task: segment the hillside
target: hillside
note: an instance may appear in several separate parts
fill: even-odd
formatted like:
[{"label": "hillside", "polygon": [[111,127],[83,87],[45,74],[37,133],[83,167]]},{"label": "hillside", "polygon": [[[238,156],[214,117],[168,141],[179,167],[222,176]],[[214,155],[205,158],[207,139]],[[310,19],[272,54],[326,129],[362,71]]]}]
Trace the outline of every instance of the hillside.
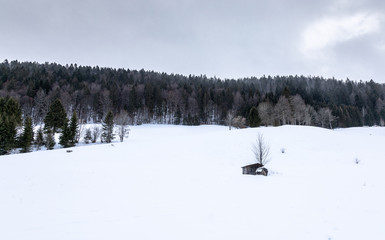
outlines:
[{"label": "hillside", "polygon": [[[0,65],[0,97],[10,96],[16,99],[20,104],[23,116],[31,116],[35,124],[41,123],[44,119],[51,103],[60,98],[69,117],[74,110],[83,122],[100,122],[110,109],[115,113],[125,110],[130,114],[132,124],[148,123],[184,125],[215,124],[223,124],[229,111],[249,121],[250,110],[254,107],[261,106],[259,111],[268,112],[269,118],[261,116],[262,123],[266,125],[283,125],[287,124],[300,125],[324,126],[324,115],[322,109],[329,109],[336,118],[329,125],[333,127],[344,127],[384,125],[385,117],[385,85],[371,81],[365,82],[359,81],[328,79],[316,76],[266,76],[237,79],[228,79],[208,78],[204,75],[198,76],[187,76],[141,70],[104,68],[73,65],[62,65],[54,63],[18,62],[5,60]],[[262,110],[261,102],[267,104]]]},{"label": "hillside", "polygon": [[[4,156],[0,157],[0,239],[14,240],[25,239],[47,240],[90,239],[96,240],[115,239],[287,239],[305,240],[330,239],[385,239],[385,205],[385,181],[383,175],[383,144],[385,140],[385,128],[380,127],[327,130],[323,128],[291,126],[252,128],[230,131],[224,126],[200,126],[196,127],[153,125],[132,126],[129,138],[122,143],[102,144],[72,148],[73,153],[66,153],[65,149]],[[271,161],[267,166],[270,171],[269,177],[241,175],[241,166],[254,162],[251,147],[258,133],[263,133],[271,148]],[[360,160],[359,164],[354,163],[356,158]]]}]

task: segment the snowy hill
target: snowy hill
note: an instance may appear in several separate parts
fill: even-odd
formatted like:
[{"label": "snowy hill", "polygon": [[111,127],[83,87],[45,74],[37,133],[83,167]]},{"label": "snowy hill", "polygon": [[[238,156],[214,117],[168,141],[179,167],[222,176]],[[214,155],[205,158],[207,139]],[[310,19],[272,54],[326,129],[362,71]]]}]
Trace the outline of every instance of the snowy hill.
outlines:
[{"label": "snowy hill", "polygon": [[[145,125],[131,128],[130,137],[122,143],[104,144],[73,148],[73,153],[68,153],[63,149],[5,156],[0,157],[0,239],[14,240],[27,239],[46,240],[93,239],[169,239],[313,239],[385,239],[385,197],[384,156],[385,128],[359,128],[332,130],[310,127],[285,126],[227,131],[227,127],[213,126],[185,127],[179,126]],[[241,175],[241,166],[254,162],[251,147],[258,133],[262,133],[270,146],[271,162],[266,166],[270,171],[269,177]]]}]

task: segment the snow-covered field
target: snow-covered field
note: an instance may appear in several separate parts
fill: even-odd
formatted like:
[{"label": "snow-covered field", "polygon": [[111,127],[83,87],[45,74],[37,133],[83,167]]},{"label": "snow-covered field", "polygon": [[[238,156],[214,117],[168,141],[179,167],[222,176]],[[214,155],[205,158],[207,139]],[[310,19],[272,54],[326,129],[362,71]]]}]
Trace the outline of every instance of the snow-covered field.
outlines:
[{"label": "snow-covered field", "polygon": [[[180,126],[146,125],[131,127],[130,137],[122,143],[102,144],[72,148],[74,152],[68,153],[63,149],[5,156],[0,157],[0,240],[90,240],[165,239],[169,240],[262,239],[328,240],[333,239],[385,239],[385,128],[358,128],[331,130],[309,127],[285,126],[227,131],[226,127],[214,126],[184,127]],[[266,166],[270,171],[269,177],[241,175],[241,166],[255,162],[251,148],[258,133],[262,133],[270,146],[271,162]]]}]

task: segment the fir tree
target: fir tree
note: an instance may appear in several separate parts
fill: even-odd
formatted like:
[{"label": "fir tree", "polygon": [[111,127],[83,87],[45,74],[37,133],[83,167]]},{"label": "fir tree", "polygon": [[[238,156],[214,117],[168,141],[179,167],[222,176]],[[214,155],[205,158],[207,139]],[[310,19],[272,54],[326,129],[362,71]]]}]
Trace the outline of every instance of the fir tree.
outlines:
[{"label": "fir tree", "polygon": [[69,137],[68,141],[70,146],[75,146],[77,142],[77,135],[79,130],[78,129],[79,125],[78,124],[78,119],[76,113],[74,111],[72,116],[68,127],[69,127]]},{"label": "fir tree", "polygon": [[109,111],[106,116],[102,124],[103,129],[102,132],[102,142],[110,143],[114,138],[114,132],[113,134],[114,126],[113,115],[111,111]]},{"label": "fir tree", "polygon": [[33,141],[34,134],[33,129],[31,116],[30,118],[29,116],[25,119],[24,124],[24,129],[19,141],[20,141],[20,147],[22,148],[20,152],[24,153],[29,152]]},{"label": "fir tree", "polygon": [[22,122],[20,105],[15,99],[7,97],[8,98],[0,98],[0,155],[6,154],[12,149],[16,146],[16,140],[17,128]]},{"label": "fir tree", "polygon": [[182,114],[181,113],[180,107],[181,106],[177,105],[177,109],[174,117],[174,124],[176,125],[180,125],[181,123]]},{"label": "fir tree", "polygon": [[62,132],[59,138],[59,144],[63,146],[65,148],[67,148],[71,146],[70,142],[71,136],[71,132],[67,119],[67,123],[65,123],[62,129]]},{"label": "fir tree", "polygon": [[261,123],[261,121],[258,110],[257,108],[253,106],[250,110],[249,115],[249,120],[248,118],[249,124],[249,126],[252,127],[259,127]]},{"label": "fir tree", "polygon": [[66,118],[67,118],[65,110],[60,100],[58,99],[51,104],[48,112],[44,120],[45,125],[45,129],[53,129],[52,134],[56,133],[58,129],[62,129],[66,123]]},{"label": "fir tree", "polygon": [[42,145],[44,145],[44,138],[43,129],[40,127],[37,132],[36,135],[35,142],[36,150],[40,150]]},{"label": "fir tree", "polygon": [[49,131],[46,131],[46,134],[44,142],[46,147],[48,150],[52,150],[56,144],[55,140],[54,135],[51,130],[47,130]]}]

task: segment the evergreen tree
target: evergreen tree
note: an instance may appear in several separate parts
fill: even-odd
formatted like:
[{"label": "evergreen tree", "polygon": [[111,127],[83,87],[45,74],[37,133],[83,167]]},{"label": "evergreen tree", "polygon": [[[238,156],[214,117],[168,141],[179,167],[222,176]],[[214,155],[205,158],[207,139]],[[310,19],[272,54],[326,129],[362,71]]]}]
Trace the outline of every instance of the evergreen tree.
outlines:
[{"label": "evergreen tree", "polygon": [[37,150],[40,150],[42,145],[44,145],[44,138],[43,129],[40,127],[37,132],[36,135],[35,141],[35,145]]},{"label": "evergreen tree", "polygon": [[16,146],[16,140],[17,128],[22,122],[20,105],[15,99],[7,97],[8,98],[0,98],[0,155],[6,154]]},{"label": "evergreen tree", "polygon": [[7,126],[7,120],[0,111],[0,155],[3,155],[7,153],[9,149],[8,150],[7,139],[7,129],[6,124]]},{"label": "evergreen tree", "polygon": [[138,100],[137,99],[137,95],[135,85],[132,88],[132,89],[129,95],[128,109],[127,110],[132,117],[133,115],[136,110],[138,103],[137,105]]},{"label": "evergreen tree", "polygon": [[102,132],[102,142],[110,143],[114,138],[115,137],[113,132],[114,128],[114,126],[113,115],[111,111],[109,111],[106,116],[102,124],[103,129]]},{"label": "evergreen tree", "polygon": [[56,133],[58,129],[62,129],[66,123],[67,116],[64,108],[60,100],[58,99],[51,104],[48,112],[44,120],[45,125],[45,129],[53,129],[52,134]]},{"label": "evergreen tree", "polygon": [[70,147],[71,146],[75,146],[77,142],[77,135],[79,130],[78,127],[79,127],[78,123],[78,119],[76,113],[75,111],[72,116],[68,128],[69,126],[69,139],[68,139]]},{"label": "evergreen tree", "polygon": [[[68,107],[73,99],[74,107],[83,118],[95,122],[100,122],[108,111],[119,112],[124,107],[129,113],[135,123],[170,123],[170,117],[174,116],[173,123],[195,124],[208,123],[223,123],[228,111],[234,110],[242,117],[249,118],[249,112],[252,106],[261,101],[268,104],[258,108],[262,123],[267,125],[282,124],[315,124],[314,115],[308,113],[326,107],[331,109],[336,118],[332,125],[342,127],[378,124],[385,119],[385,85],[373,81],[367,82],[344,81],[319,77],[291,76],[263,76],[259,78],[252,77],[237,80],[227,79],[208,78],[204,76],[186,76],[153,72],[155,71],[115,69],[73,65],[69,66],[64,66],[54,63],[42,64],[14,61],[10,63],[6,61],[0,63],[0,85],[1,95],[11,94],[20,101],[24,114],[31,115],[34,123],[41,123],[48,111],[47,100],[62,96],[62,104]],[[0,154],[6,153],[16,146],[13,125],[14,121],[1,108],[0,115]],[[304,105],[316,110],[312,111],[305,110],[295,102],[294,97],[298,94],[303,99]],[[270,113],[270,105],[278,105],[275,112]],[[52,111],[47,117],[47,123],[52,113],[56,114],[62,111]],[[292,113],[282,115],[280,111],[287,111]],[[59,127],[48,126],[56,132]],[[69,86],[59,90],[56,86]],[[180,105],[180,114],[175,106]],[[364,106],[365,110],[364,116],[361,111]],[[286,99],[290,103],[287,108]],[[22,124],[21,120],[16,126]],[[277,104],[282,95],[281,101]]]},{"label": "evergreen tree", "polygon": [[261,123],[261,121],[258,110],[257,108],[253,106],[250,110],[249,115],[248,122],[249,120],[249,126],[252,127],[259,127]]},{"label": "evergreen tree", "polygon": [[181,123],[181,119],[182,118],[181,114],[182,116],[181,112],[180,107],[181,106],[177,105],[177,109],[174,117],[174,124],[176,125],[180,125]]},{"label": "evergreen tree", "polygon": [[30,118],[29,116],[25,119],[24,124],[24,129],[22,134],[20,137],[20,147],[22,148],[20,152],[27,153],[25,152],[30,152],[31,145],[32,145],[34,134],[33,129],[31,116]]},{"label": "evergreen tree", "polygon": [[49,131],[46,131],[45,139],[44,142],[47,149],[48,150],[52,150],[56,144],[55,140],[54,135],[51,130],[47,130]]},{"label": "evergreen tree", "polygon": [[68,120],[66,120],[66,122],[63,127],[62,130],[62,132],[59,138],[59,144],[63,146],[65,148],[67,148],[71,146],[70,142],[71,136],[71,131],[68,122]]}]

